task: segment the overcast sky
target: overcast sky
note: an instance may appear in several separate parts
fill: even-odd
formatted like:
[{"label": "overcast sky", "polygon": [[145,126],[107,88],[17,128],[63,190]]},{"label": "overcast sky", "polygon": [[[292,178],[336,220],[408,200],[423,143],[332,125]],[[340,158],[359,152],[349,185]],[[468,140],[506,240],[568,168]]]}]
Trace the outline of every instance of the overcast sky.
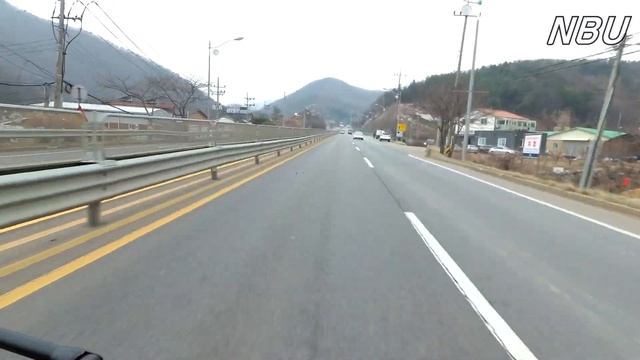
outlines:
[{"label": "overcast sky", "polygon": [[[463,18],[452,15],[464,5],[463,0],[362,0],[333,0],[315,1],[293,0],[166,1],[150,0],[98,0],[99,4],[140,47],[146,56],[181,75],[207,81],[207,44],[210,39],[214,45],[234,37],[245,36],[244,40],[226,44],[212,60],[212,77],[219,76],[228,89],[222,103],[240,103],[247,91],[261,105],[296,90],[311,81],[326,77],[335,77],[362,88],[377,89],[392,87],[398,82],[393,73],[404,72],[403,83],[424,79],[427,75],[455,71],[462,30]],[[481,6],[473,6],[482,13],[478,46],[477,65],[481,66],[516,60],[543,58],[569,59],[598,52],[606,48],[601,42],[588,46],[547,46],[546,42],[554,17],[558,15],[640,15],[640,0],[580,0],[487,0]],[[115,38],[98,22],[98,17],[117,35],[117,31],[92,4],[85,17],[85,29],[139,53],[124,37]],[[46,19],[51,16],[54,0],[8,0],[14,5]],[[463,60],[463,68],[470,68],[475,20],[470,22]],[[640,32],[640,17],[632,19],[629,33]],[[640,60],[640,53],[629,55],[627,60]]]}]

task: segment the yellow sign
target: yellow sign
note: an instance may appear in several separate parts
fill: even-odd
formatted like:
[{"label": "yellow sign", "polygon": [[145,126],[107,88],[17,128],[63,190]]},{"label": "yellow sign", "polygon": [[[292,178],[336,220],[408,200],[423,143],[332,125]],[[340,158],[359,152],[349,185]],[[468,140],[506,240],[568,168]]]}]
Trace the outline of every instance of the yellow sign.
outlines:
[{"label": "yellow sign", "polygon": [[400,132],[405,132],[407,127],[408,126],[404,123],[399,123],[397,126],[397,131]]}]

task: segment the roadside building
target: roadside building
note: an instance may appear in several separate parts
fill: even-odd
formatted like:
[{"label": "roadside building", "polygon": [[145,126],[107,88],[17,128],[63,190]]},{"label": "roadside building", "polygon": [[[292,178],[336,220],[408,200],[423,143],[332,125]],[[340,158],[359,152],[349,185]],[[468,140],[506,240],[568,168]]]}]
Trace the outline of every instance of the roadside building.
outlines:
[{"label": "roadside building", "polygon": [[[481,146],[504,146],[515,149],[521,148],[524,137],[527,133],[536,132],[537,122],[524,116],[503,110],[495,109],[481,108],[471,112],[469,120],[469,144]],[[464,125],[461,125],[458,132],[458,142],[461,143],[464,133]],[[460,118],[460,124],[464,124],[464,119]]]},{"label": "roadside building", "polygon": [[[594,140],[597,135],[597,129],[584,127],[576,127],[564,131],[560,131],[552,133],[547,136],[546,148],[548,153],[554,155],[580,158],[584,158],[590,142]],[[604,130],[601,138],[602,144],[601,156],[617,156],[627,151],[631,151],[630,144],[634,143],[634,137],[623,132],[612,130]],[[617,140],[610,144],[606,144],[612,140]]]}]

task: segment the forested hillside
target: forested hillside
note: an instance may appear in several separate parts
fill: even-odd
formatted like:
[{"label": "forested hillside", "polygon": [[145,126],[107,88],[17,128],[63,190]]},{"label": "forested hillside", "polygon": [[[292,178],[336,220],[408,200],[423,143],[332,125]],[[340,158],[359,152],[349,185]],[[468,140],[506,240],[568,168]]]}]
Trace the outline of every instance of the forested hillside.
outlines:
[{"label": "forested hillside", "polygon": [[[56,45],[50,21],[42,19],[14,7],[5,1],[0,0],[0,83],[21,84],[40,84],[53,82],[56,62]],[[106,41],[84,30],[69,46],[66,61],[65,80],[71,83],[84,85],[93,95],[106,98],[122,96],[118,91],[110,90],[103,86],[106,80],[117,78],[126,79],[132,84],[151,76],[176,77],[171,71],[134,53]],[[0,85],[0,102],[25,104],[43,101],[43,87],[24,87]],[[70,37],[74,36],[79,31],[69,27]]]},{"label": "forested hillside", "polygon": [[275,101],[270,105],[280,108],[285,116],[291,116],[293,113],[302,111],[306,107],[311,107],[327,120],[332,120],[346,122],[350,121],[354,117],[358,117],[376,97],[380,95],[379,91],[368,90],[359,88],[348,84],[340,80],[332,78],[325,78],[310,83],[283,99]]},{"label": "forested hillside", "polygon": [[[551,129],[559,123],[574,126],[595,126],[602,104],[604,92],[612,65],[606,61],[569,64],[559,60],[533,60],[494,65],[481,68],[476,73],[476,93],[474,107],[490,107],[508,110],[538,120],[540,129]],[[640,114],[640,62],[622,62],[620,78],[609,114],[607,127],[611,129],[620,127],[628,132],[638,133]],[[413,103],[423,105],[429,108],[438,108],[437,102],[450,96],[434,96],[434,93],[453,90],[454,73],[428,77],[423,81],[412,83],[402,91],[402,103]],[[464,74],[459,88],[464,91],[468,85],[468,74]],[[393,94],[387,93],[385,101],[389,103],[393,101]],[[458,93],[463,99],[461,103],[466,102],[466,93]],[[462,113],[464,106],[456,108],[454,112]]]}]

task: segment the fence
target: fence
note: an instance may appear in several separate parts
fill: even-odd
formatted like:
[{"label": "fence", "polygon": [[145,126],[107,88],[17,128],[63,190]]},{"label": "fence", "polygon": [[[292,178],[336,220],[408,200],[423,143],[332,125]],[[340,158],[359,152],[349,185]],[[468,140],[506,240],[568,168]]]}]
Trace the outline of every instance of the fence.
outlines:
[{"label": "fence", "polygon": [[234,123],[222,123],[216,121],[93,112],[86,112],[65,110],[28,106],[21,106],[0,104],[0,169],[8,170],[80,162],[94,162],[106,159],[117,159],[204,147],[310,136],[323,133],[324,129],[297,128]]}]

